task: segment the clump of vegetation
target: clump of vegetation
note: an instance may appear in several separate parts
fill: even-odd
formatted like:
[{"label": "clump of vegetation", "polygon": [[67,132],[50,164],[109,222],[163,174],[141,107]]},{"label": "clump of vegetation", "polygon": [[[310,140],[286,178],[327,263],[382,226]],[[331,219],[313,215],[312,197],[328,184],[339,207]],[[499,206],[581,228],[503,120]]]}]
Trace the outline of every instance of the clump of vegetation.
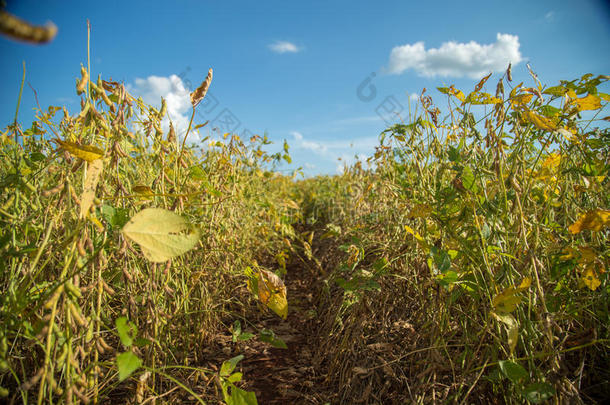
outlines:
[{"label": "clump of vegetation", "polygon": [[342,260],[331,269],[319,305],[325,312],[318,357],[326,362],[333,386],[339,387],[340,401],[348,403],[357,399],[365,403],[500,402],[542,402],[552,396],[562,402],[588,402],[608,397],[609,330],[608,293],[610,202],[610,135],[607,124],[598,129],[600,111],[610,98],[597,90],[609,77],[588,75],[545,88],[532,72],[533,86],[511,83],[510,70],[498,81],[494,95],[483,91],[489,75],[479,82],[468,96],[454,87],[437,89],[448,96],[451,109],[444,120],[426,92],[421,94],[421,113],[386,130],[367,170],[358,163],[341,176],[306,180],[301,183],[303,217],[320,225],[320,237],[331,238],[344,254]]},{"label": "clump of vegetation", "polygon": [[[493,95],[484,91],[488,75],[467,95],[454,87],[438,89],[448,96],[451,109],[444,120],[431,98],[422,92],[420,113],[384,131],[368,168],[359,162],[340,175],[297,180],[274,171],[274,164],[289,159],[287,143],[280,154],[266,153],[267,137],[255,136],[246,141],[232,134],[187,147],[188,135],[205,125],[191,124],[181,141],[173,129],[163,130],[167,117],[164,101],[158,109],[130,96],[121,83],[90,78],[90,70],[82,68],[76,91],[82,95],[81,111],[75,115],[60,107],[39,108],[34,124],[23,132],[16,119],[1,135],[0,262],[0,396],[24,403],[99,403],[118,398],[138,403],[143,401],[257,403],[242,381],[240,343],[256,336],[248,319],[252,295],[283,319],[291,316],[283,280],[290,260],[315,269],[319,282],[311,287],[318,306],[307,314],[318,319],[311,336],[313,361],[335,392],[326,392],[332,403],[542,402],[551,397],[561,402],[589,402],[608,397],[609,314],[608,310],[610,133],[597,117],[610,97],[598,90],[609,77],[588,75],[545,88],[532,73],[533,87],[511,83],[510,70],[498,82]],[[205,349],[230,328],[234,345],[212,368]],[[212,71],[192,96],[193,116],[212,79]],[[276,347],[287,347],[271,330],[258,330],[259,339]]]},{"label": "clump of vegetation", "polygon": [[[228,133],[220,140],[205,140],[198,146],[188,147],[177,138],[172,125],[166,133],[161,128],[166,115],[165,101],[159,110],[130,96],[122,84],[105,80],[90,81],[88,69],[82,68],[76,91],[82,95],[82,110],[75,115],[57,106],[38,111],[32,127],[23,132],[15,122],[2,135],[0,223],[2,257],[0,283],[2,289],[0,343],[2,397],[22,398],[23,403],[64,402],[101,402],[118,395],[128,395],[131,385],[121,384],[137,370],[141,372],[134,387],[136,402],[179,386],[202,402],[192,383],[178,380],[178,375],[213,378],[213,371],[190,365],[201,364],[201,348],[210,343],[226,319],[242,315],[245,300],[233,293],[244,285],[243,268],[265,258],[286,255],[286,239],[293,231],[288,219],[295,206],[288,203],[291,179],[271,172],[273,164],[288,154],[269,155],[263,148],[270,141],[257,135],[246,141]],[[193,115],[211,80],[211,71],[206,82],[192,94]],[[232,379],[222,389],[227,396],[240,392]],[[59,113],[64,113],[58,123],[54,120]]]}]

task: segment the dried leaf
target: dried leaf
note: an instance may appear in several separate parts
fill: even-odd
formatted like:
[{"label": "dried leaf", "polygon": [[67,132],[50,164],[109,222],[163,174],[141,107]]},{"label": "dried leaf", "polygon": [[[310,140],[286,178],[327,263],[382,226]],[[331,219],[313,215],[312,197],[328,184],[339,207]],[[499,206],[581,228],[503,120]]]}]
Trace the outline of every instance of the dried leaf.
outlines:
[{"label": "dried leaf", "polygon": [[572,224],[568,229],[572,234],[576,234],[584,230],[599,231],[610,224],[610,210],[595,209],[587,212],[579,217],[577,221]]},{"label": "dried leaf", "polygon": [[274,273],[270,271],[258,268],[256,273],[252,275],[248,283],[250,289],[258,298],[262,303],[272,310],[278,315],[284,319],[286,319],[288,314],[287,295],[286,288],[282,280]]}]

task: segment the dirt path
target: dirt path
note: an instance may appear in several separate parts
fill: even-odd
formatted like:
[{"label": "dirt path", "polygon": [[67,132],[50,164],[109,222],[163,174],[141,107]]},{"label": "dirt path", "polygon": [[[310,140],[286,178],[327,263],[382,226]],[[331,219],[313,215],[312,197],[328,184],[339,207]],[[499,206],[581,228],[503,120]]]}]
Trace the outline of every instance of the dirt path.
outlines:
[{"label": "dirt path", "polygon": [[257,323],[255,327],[270,329],[287,344],[288,349],[279,349],[260,342],[249,345],[244,352],[245,358],[242,363],[244,375],[247,382],[246,389],[255,391],[259,404],[322,404],[326,402],[324,395],[320,392],[325,375],[314,359],[314,353],[317,342],[317,330],[319,326],[315,303],[318,279],[313,268],[298,258],[292,258],[287,267],[287,274],[284,280],[286,286],[289,306],[289,314],[286,322],[271,313],[264,314]]}]

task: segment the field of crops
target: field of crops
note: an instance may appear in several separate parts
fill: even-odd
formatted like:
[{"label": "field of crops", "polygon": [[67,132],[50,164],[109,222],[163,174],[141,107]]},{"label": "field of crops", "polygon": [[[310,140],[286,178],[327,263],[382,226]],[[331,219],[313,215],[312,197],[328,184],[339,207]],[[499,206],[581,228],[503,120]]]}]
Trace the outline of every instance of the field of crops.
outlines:
[{"label": "field of crops", "polygon": [[[384,131],[370,161],[349,166],[342,175],[304,178],[275,170],[290,159],[288,143],[280,153],[269,154],[267,137],[244,139],[232,134],[191,147],[172,129],[162,130],[167,108],[156,109],[131,96],[123,84],[91,77],[84,67],[75,89],[81,98],[81,111],[40,106],[33,124],[10,123],[1,134],[0,185],[0,401],[17,404],[176,403],[278,404],[503,403],[599,403],[610,396],[609,272],[610,264],[610,135],[604,89],[610,76],[589,76],[545,86],[532,71],[530,83],[513,83],[510,72],[473,83],[473,91],[451,87],[420,94],[418,108],[407,120]],[[212,80],[211,74],[191,96],[194,115]],[[192,120],[188,132],[206,127]]]}]

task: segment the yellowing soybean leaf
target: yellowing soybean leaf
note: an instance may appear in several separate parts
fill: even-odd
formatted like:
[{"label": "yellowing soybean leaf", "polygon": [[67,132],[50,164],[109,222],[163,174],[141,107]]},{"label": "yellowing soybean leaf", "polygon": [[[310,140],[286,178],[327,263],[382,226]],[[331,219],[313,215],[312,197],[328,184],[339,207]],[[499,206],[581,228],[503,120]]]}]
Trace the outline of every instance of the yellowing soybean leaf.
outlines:
[{"label": "yellowing soybean leaf", "polygon": [[596,209],[597,210],[592,210],[580,216],[577,221],[572,224],[568,229],[572,234],[576,234],[584,230],[599,231],[610,224],[610,210],[606,210]]},{"label": "yellowing soybean leaf", "polygon": [[490,104],[497,104],[502,103],[502,100],[487,93],[474,92],[470,93],[466,99],[466,102],[477,105]]},{"label": "yellowing soybean leaf", "polygon": [[596,110],[601,108],[601,102],[600,97],[590,94],[585,97],[575,99],[574,102],[578,107],[579,111],[592,110]]},{"label": "yellowing soybean leaf", "polygon": [[103,159],[98,159],[87,164],[87,172],[84,184],[83,193],[81,197],[80,212],[80,217],[84,219],[87,215],[95,198],[95,191],[101,174],[103,170]]},{"label": "yellowing soybean leaf", "polygon": [[153,195],[154,193],[152,189],[148,186],[142,185],[137,185],[132,187],[132,191],[138,194],[147,195]]},{"label": "yellowing soybean leaf", "polygon": [[514,294],[516,293],[514,287],[509,287],[501,293],[497,295],[493,298],[492,303],[496,311],[500,313],[509,313],[515,310],[517,306],[521,301],[521,297]]},{"label": "yellowing soybean leaf", "polygon": [[531,123],[539,129],[547,131],[553,131],[557,129],[557,125],[551,120],[547,118],[532,111],[527,110],[523,114],[523,118],[527,121]]},{"label": "yellowing soybean leaf", "polygon": [[193,248],[197,243],[200,237],[200,231],[178,214],[161,208],[148,208],[141,211],[131,218],[123,228],[122,231],[125,237],[136,243],[140,246],[145,257],[152,262],[163,262],[180,255]]},{"label": "yellowing soybean leaf", "polygon": [[79,145],[75,143],[67,141],[63,141],[59,139],[55,139],[55,142],[59,144],[60,146],[71,154],[88,162],[91,162],[95,160],[99,159],[104,155],[104,151],[97,147],[90,145]]},{"label": "yellowing soybean leaf", "polygon": [[272,310],[278,315],[286,320],[288,311],[286,287],[281,279],[274,273],[270,271],[262,269],[259,269],[256,275],[256,283],[258,287],[257,295],[260,301]]},{"label": "yellowing soybean leaf", "polygon": [[533,97],[533,95],[531,94],[520,94],[514,96],[510,98],[510,101],[513,106],[523,106],[529,103]]},{"label": "yellowing soybean leaf", "polygon": [[582,277],[582,279],[584,283],[590,290],[595,291],[601,284],[601,282],[598,277],[596,272],[593,268],[592,266],[587,266],[584,271]]},{"label": "yellowing soybean leaf", "polygon": [[405,225],[404,228],[407,232],[414,236],[417,241],[425,250],[429,249],[429,247],[427,243],[423,237],[417,232],[407,225]]},{"label": "yellowing soybean leaf", "polygon": [[516,295],[518,293],[528,289],[531,284],[531,278],[527,277],[520,283],[519,287],[509,287],[499,294],[494,297],[492,301],[495,310],[500,314],[507,314],[515,310],[517,305],[521,302],[521,297]]},{"label": "yellowing soybean leaf", "polygon": [[545,160],[542,164],[542,167],[550,170],[558,167],[561,161],[561,155],[557,153],[551,153]]},{"label": "yellowing soybean leaf", "polygon": [[531,278],[529,277],[525,277],[522,281],[520,285],[516,288],[517,292],[520,292],[525,290],[529,288],[531,284]]}]

